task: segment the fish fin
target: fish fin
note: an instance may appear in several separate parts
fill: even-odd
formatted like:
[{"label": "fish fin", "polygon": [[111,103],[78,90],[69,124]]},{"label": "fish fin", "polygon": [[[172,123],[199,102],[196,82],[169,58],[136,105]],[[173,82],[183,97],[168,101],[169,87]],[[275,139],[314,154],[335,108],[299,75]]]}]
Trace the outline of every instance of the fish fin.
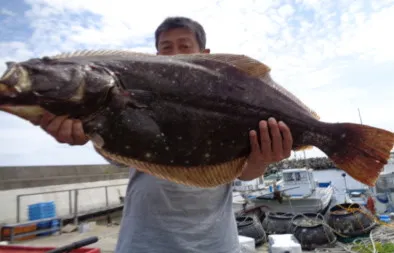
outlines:
[{"label": "fish fin", "polygon": [[129,106],[137,109],[148,108],[150,105],[155,99],[153,92],[145,90],[140,90],[132,89],[128,90],[118,89],[114,89],[114,95],[118,96],[118,102],[119,102],[124,106]]},{"label": "fish fin", "polygon": [[45,111],[42,107],[38,106],[12,106],[2,105],[4,106],[0,106],[0,111],[3,111],[29,121],[33,123],[34,124],[38,124],[45,112]]},{"label": "fish fin", "polygon": [[[271,78],[270,74],[271,68],[263,63],[257,60],[252,58],[245,55],[229,54],[224,54],[219,53],[215,54],[191,54],[189,57],[191,58],[213,60],[221,62],[227,64],[231,65],[253,77],[258,78],[265,82],[265,83],[284,95],[297,104],[303,109],[307,111],[311,116],[317,120],[320,120],[320,116],[314,111],[307,106],[293,94],[282,86],[277,83]],[[172,57],[179,58],[184,58],[184,55],[176,55]]]},{"label": "fish fin", "polygon": [[176,183],[191,186],[205,188],[214,187],[232,182],[241,175],[245,162],[247,158],[245,157],[238,158],[224,163],[214,165],[189,167],[175,166],[169,166],[156,164],[142,161],[118,155],[105,150],[99,147],[99,145],[94,144],[95,151],[111,163],[133,167],[137,170],[147,174],[153,175],[153,176]]},{"label": "fish fin", "polygon": [[297,147],[293,148],[294,151],[298,151],[307,150],[313,149],[313,146],[295,146]]},{"label": "fish fin", "polygon": [[202,59],[218,61],[223,63],[232,65],[238,69],[246,73],[251,76],[255,77],[260,78],[264,76],[271,71],[270,67],[252,58],[245,55],[235,54],[228,54],[222,53],[208,54],[198,53],[200,54],[179,55],[175,55],[170,57],[177,58],[183,58],[192,60],[195,59]]},{"label": "fish fin", "polygon": [[66,52],[62,53],[52,56],[46,56],[47,58],[52,59],[62,59],[79,57],[94,56],[104,56],[108,55],[119,56],[134,56],[132,57],[141,56],[155,56],[152,54],[136,52],[129,50],[122,50],[114,49],[112,50],[79,50],[71,52]]},{"label": "fish fin", "polygon": [[386,130],[364,125],[349,123],[338,123],[336,124],[330,124],[335,134],[333,136],[333,145],[329,148],[327,147],[321,148],[336,165],[341,169],[347,172],[350,176],[359,181],[370,186],[374,186],[380,173],[390,157],[390,152],[394,145],[394,133]]}]

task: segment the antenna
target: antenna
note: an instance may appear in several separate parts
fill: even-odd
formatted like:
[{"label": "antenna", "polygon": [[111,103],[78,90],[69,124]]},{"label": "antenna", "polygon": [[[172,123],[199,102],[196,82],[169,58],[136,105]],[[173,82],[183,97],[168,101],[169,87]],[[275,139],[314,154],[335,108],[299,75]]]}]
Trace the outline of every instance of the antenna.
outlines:
[{"label": "antenna", "polygon": [[343,173],[341,174],[344,179],[345,189],[345,201],[343,202],[347,203],[347,200],[346,195],[349,194],[348,187],[347,186],[346,173]]},{"label": "antenna", "polygon": [[309,166],[309,165],[306,158],[306,154],[305,150],[303,150],[304,160],[304,165],[307,169]]},{"label": "antenna", "polygon": [[360,123],[362,125],[363,124],[360,110],[358,107],[358,111]]}]

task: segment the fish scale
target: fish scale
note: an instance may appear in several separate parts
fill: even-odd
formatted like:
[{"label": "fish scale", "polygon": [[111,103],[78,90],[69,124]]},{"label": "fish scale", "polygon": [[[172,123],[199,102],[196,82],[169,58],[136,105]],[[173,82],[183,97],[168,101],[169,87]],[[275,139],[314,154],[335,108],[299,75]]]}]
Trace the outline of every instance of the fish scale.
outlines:
[{"label": "fish scale", "polygon": [[295,96],[273,80],[268,66],[248,56],[231,54],[202,54],[163,56],[120,50],[87,50],[28,60],[23,62],[8,64],[6,72],[0,80],[0,109],[30,121],[37,121],[45,111],[81,120],[86,134],[91,140],[97,153],[116,163],[134,167],[138,170],[168,180],[182,184],[203,187],[212,187],[230,182],[241,175],[250,151],[248,132],[258,127],[258,122],[273,117],[286,123],[291,130],[293,138],[293,150],[299,150],[314,146],[322,150],[337,166],[362,183],[373,185],[387,160],[394,143],[394,134],[386,130],[364,125],[349,123],[330,123],[320,121],[318,115]]}]

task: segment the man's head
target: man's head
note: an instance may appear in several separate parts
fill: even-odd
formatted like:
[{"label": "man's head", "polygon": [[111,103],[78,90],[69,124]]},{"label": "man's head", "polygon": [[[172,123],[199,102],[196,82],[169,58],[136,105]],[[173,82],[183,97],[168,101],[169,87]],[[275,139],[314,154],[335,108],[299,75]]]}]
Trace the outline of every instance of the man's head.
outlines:
[{"label": "man's head", "polygon": [[193,53],[208,53],[211,51],[205,48],[206,46],[206,35],[203,27],[197,22],[191,19],[183,17],[169,17],[163,21],[155,31],[155,43],[157,51],[157,54],[162,55],[190,54]]}]

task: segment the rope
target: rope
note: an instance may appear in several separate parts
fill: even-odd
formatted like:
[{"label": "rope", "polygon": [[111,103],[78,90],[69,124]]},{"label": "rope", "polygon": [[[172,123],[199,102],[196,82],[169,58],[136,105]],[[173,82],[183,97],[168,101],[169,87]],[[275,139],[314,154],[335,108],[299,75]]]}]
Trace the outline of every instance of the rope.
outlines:
[{"label": "rope", "polygon": [[373,231],[371,231],[370,236],[371,243],[373,247],[373,252],[371,253],[376,253],[376,248],[375,243],[373,239]]}]

